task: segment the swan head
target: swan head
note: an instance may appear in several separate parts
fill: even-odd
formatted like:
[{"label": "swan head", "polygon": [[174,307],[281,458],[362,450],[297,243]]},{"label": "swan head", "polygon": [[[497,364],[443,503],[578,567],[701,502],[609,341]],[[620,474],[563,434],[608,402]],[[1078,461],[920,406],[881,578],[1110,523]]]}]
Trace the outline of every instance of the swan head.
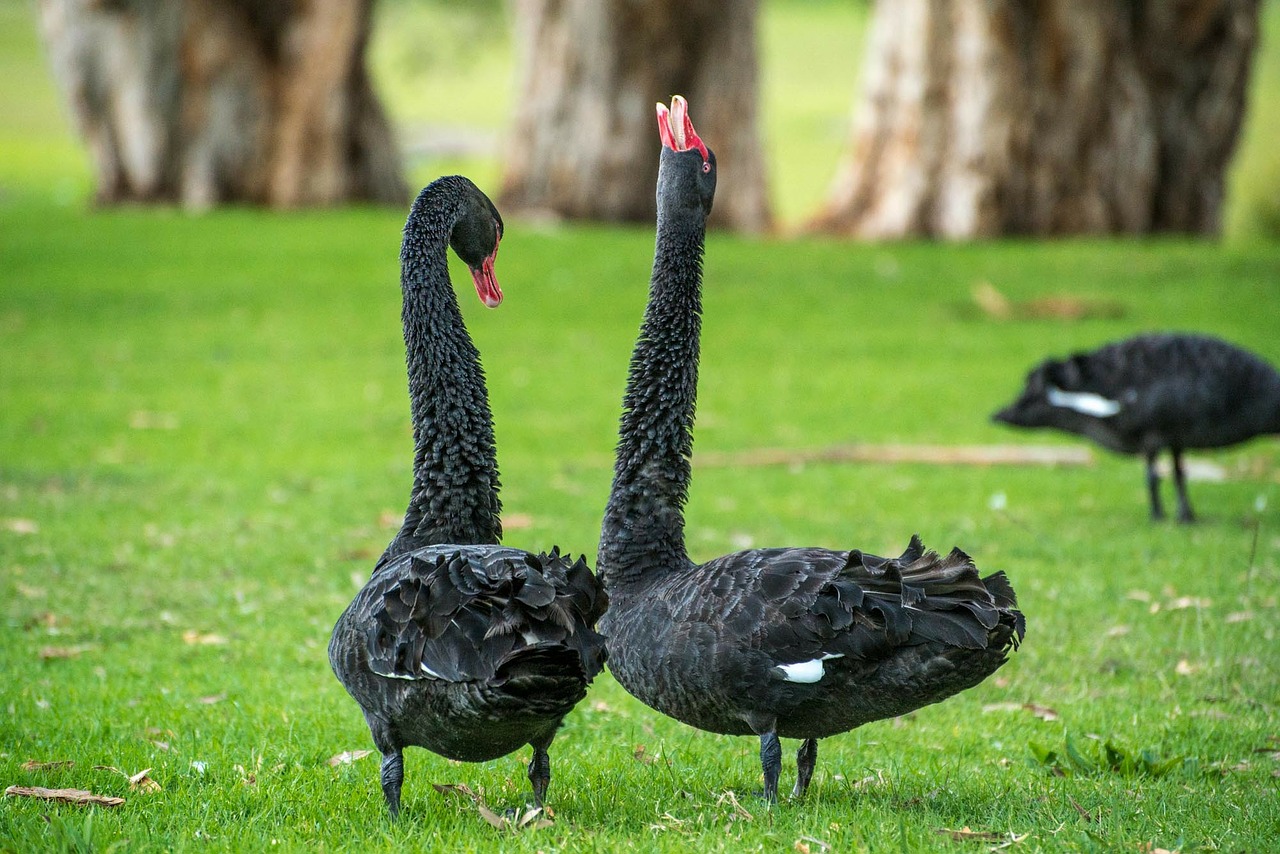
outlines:
[{"label": "swan head", "polygon": [[688,114],[688,103],[682,96],[677,95],[672,98],[670,109],[663,103],[656,104],[659,130],[662,146],[658,185],[659,209],[700,208],[704,217],[710,213],[716,186],[716,156],[699,137]]},{"label": "swan head", "polygon": [[482,191],[470,184],[461,201],[461,210],[450,236],[450,245],[459,258],[469,267],[479,299],[489,308],[496,308],[503,301],[503,294],[496,278],[494,267],[500,241],[503,235],[503,221],[496,208]]}]

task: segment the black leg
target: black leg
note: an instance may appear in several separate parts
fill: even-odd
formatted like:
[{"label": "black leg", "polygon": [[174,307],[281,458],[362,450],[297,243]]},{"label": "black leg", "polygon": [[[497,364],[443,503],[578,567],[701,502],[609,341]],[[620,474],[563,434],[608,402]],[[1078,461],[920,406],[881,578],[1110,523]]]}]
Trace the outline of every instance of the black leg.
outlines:
[{"label": "black leg", "polygon": [[1183,523],[1191,523],[1195,521],[1195,516],[1190,504],[1186,489],[1186,481],[1181,450],[1175,447],[1171,451],[1178,502],[1178,522]]},{"label": "black leg", "polygon": [[796,798],[801,797],[805,794],[812,776],[816,762],[817,750],[817,739],[810,738],[805,740],[797,752],[797,779],[793,791],[792,796]]},{"label": "black leg", "polygon": [[1152,520],[1158,521],[1164,519],[1164,513],[1159,493],[1160,479],[1156,467],[1157,451],[1147,452],[1146,459],[1146,479],[1150,500]]},{"label": "black leg", "polygon": [[772,731],[760,735],[760,754],[764,780],[764,799],[772,805],[777,802],[777,790],[781,767],[781,746],[777,733]]},{"label": "black leg", "polygon": [[541,807],[544,801],[551,777],[549,756],[548,751],[549,743],[540,745],[536,744],[532,745],[534,751],[532,759],[528,767],[528,776],[533,788],[535,805]]},{"label": "black leg", "polygon": [[381,769],[381,780],[383,792],[391,818],[397,819],[400,808],[400,799],[404,773],[402,753],[400,749],[396,749],[384,753]]}]

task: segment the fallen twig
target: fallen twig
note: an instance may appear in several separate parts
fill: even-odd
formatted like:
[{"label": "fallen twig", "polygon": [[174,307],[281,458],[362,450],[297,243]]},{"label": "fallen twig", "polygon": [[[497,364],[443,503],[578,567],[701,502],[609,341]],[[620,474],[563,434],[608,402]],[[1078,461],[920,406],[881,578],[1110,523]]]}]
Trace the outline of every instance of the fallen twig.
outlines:
[{"label": "fallen twig", "polygon": [[987,466],[995,465],[1088,466],[1094,464],[1094,455],[1088,448],[1071,446],[992,445],[984,446],[918,445],[907,444],[853,444],[811,449],[763,448],[732,452],[699,452],[693,461],[697,467],[742,467],[842,462],[903,463]]}]

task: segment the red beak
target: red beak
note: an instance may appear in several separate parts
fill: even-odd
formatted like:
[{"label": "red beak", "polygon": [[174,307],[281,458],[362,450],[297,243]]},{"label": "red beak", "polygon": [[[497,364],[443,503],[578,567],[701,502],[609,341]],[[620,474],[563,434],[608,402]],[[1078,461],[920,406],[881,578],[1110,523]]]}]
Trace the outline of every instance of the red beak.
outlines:
[{"label": "red beak", "polygon": [[709,161],[708,150],[696,132],[688,115],[688,104],[682,96],[674,95],[670,110],[662,102],[656,105],[660,136],[663,145],[677,152],[696,149],[701,153],[704,163]]},{"label": "red beak", "polygon": [[497,249],[496,245],[493,252],[484,259],[480,267],[470,269],[479,299],[489,308],[496,308],[502,303],[503,296],[494,271]]}]

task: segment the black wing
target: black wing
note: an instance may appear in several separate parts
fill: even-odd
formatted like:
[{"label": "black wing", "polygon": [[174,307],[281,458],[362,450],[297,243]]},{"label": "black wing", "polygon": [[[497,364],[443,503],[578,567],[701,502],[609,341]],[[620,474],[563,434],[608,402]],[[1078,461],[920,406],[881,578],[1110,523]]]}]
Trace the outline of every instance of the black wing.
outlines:
[{"label": "black wing", "polygon": [[783,549],[766,555],[758,578],[762,604],[760,647],[778,664],[789,664],[829,656],[846,656],[855,660],[878,661],[903,647],[932,642],[963,649],[1017,646],[1025,632],[1025,618],[1016,608],[1016,597],[1003,572],[981,578],[969,556],[956,549],[944,558],[926,549],[915,536],[899,558],[883,558],[858,551],[838,552],[813,549]]},{"label": "black wing", "polygon": [[593,627],[608,603],[603,589],[582,558],[574,561],[556,551],[536,555],[505,547],[445,546],[419,550],[384,568],[374,580],[376,601],[368,631],[368,648],[371,670],[385,677],[403,679],[437,679],[456,682],[494,679],[513,652],[529,646],[562,645],[578,652],[588,680],[600,671],[605,657],[603,640]]}]

